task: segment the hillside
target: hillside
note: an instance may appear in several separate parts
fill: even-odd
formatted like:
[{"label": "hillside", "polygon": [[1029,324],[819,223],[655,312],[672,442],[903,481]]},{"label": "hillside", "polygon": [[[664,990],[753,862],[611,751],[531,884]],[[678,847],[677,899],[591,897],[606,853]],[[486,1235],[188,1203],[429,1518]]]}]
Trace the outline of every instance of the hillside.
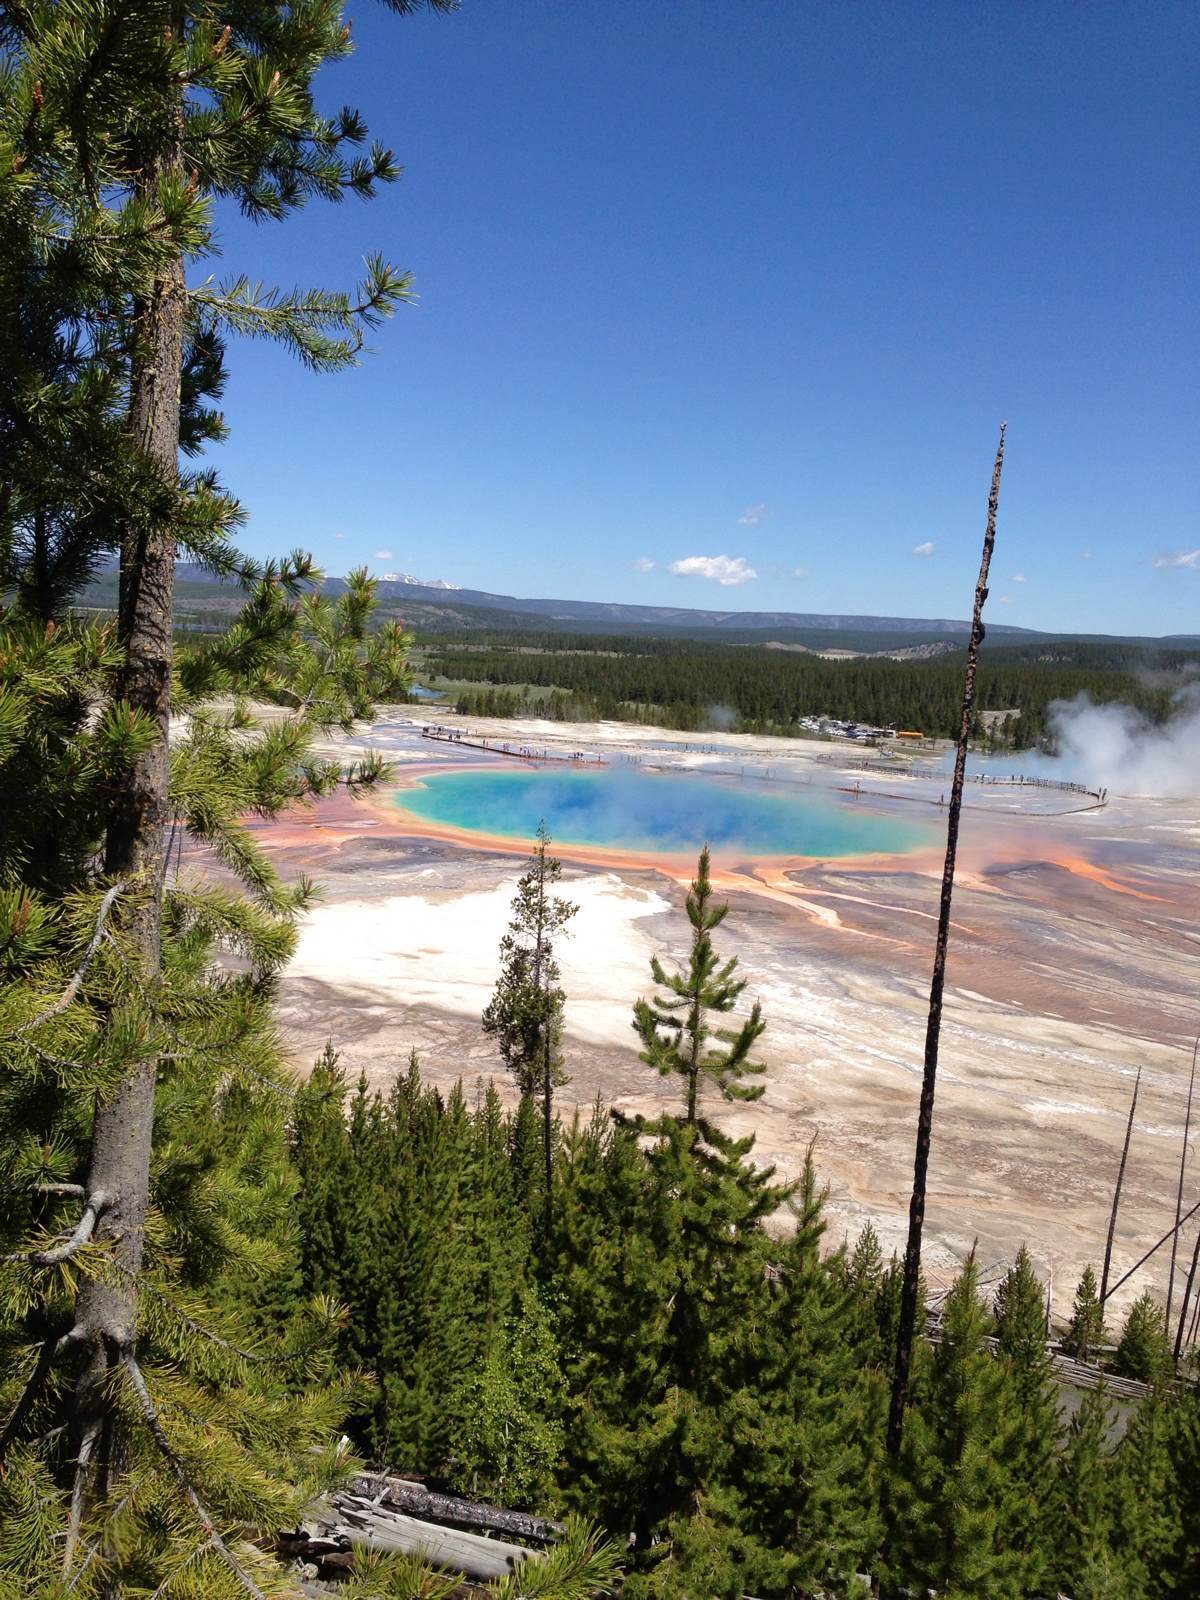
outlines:
[{"label": "hillside", "polygon": [[[955,619],[772,611],[711,610],[560,599],[524,598],[445,586],[441,581],[425,584],[399,577],[376,580],[381,615],[398,617],[420,635],[515,634],[534,630],[541,635],[578,633],[675,639],[708,639],[726,644],[802,647],[817,652],[837,650],[869,655],[897,654],[938,655],[966,642],[969,624]],[[1048,659],[1060,659],[1063,645],[1181,651],[1200,650],[1200,635],[1174,635],[1162,638],[1047,632],[989,621],[985,648],[1044,648]],[[194,563],[179,562],[176,571],[176,620],[182,628],[204,631],[223,624],[240,603],[241,591],[233,581],[222,581]],[[84,609],[114,609],[117,595],[115,564],[101,569],[79,599]],[[323,587],[332,595],[342,591],[343,579],[330,576]]]}]

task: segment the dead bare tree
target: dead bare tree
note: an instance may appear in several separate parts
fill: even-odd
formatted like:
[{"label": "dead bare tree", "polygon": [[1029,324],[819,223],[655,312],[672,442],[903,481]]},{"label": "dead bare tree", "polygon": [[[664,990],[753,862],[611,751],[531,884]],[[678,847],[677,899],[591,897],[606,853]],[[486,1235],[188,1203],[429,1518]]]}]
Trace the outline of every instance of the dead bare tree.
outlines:
[{"label": "dead bare tree", "polygon": [[1200,1035],[1198,1035],[1193,1050],[1180,1162],[1175,1219],[1175,1232],[1173,1236],[1167,1294],[1164,1319],[1166,1327],[1170,1328],[1174,1285],[1188,1150],[1193,1099],[1198,1053],[1200,1049]]},{"label": "dead bare tree", "polygon": [[897,1456],[901,1443],[915,1329],[928,1167],[931,1139],[953,887],[968,747],[974,712],[978,656],[985,631],[982,614],[988,593],[988,578],[996,531],[996,522],[1005,448],[1006,423],[1002,423],[992,476],[981,562],[975,593],[972,627],[967,655],[960,722],[948,813],[947,840],[941,890],[925,1045],[923,1078],[919,1107],[912,1192],[887,1437],[889,1454]]},{"label": "dead bare tree", "polygon": [[[1196,1230],[1194,1247],[1192,1245],[1192,1263],[1187,1271],[1187,1279],[1184,1285],[1184,1301],[1179,1309],[1179,1327],[1174,1336],[1174,1357],[1177,1363],[1184,1346],[1184,1328],[1187,1324],[1187,1310],[1195,1283],[1195,1270],[1200,1264],[1200,1229]],[[1196,1036],[1192,1051],[1192,1075],[1187,1086],[1187,1121],[1192,1117],[1192,1088],[1195,1084],[1195,1063],[1200,1052],[1200,1034]],[[1177,1222],[1184,1195],[1184,1176],[1181,1162],[1179,1166],[1179,1193],[1173,1206]],[[1169,1293],[1166,1302],[1166,1327],[1170,1332],[1171,1320],[1171,1301]],[[1184,1163],[1187,1159],[1187,1125],[1184,1125]],[[1171,1269],[1174,1269],[1174,1254],[1171,1254]]]},{"label": "dead bare tree", "polygon": [[1107,1296],[1113,1246],[1119,1208],[1135,1115],[1142,1068],[1138,1067],[1128,1117],[1123,1148],[1114,1191],[1106,1243],[1099,1298],[1102,1305]]},{"label": "dead bare tree", "polygon": [[1190,1220],[1200,1209],[1200,1201],[1197,1201],[1182,1218],[1180,1223],[1174,1226],[1165,1233],[1148,1249],[1138,1259],[1100,1298],[1100,1305],[1104,1304],[1107,1297],[1113,1295],[1128,1282],[1143,1265],[1155,1255],[1162,1246],[1177,1236],[1180,1228]]}]

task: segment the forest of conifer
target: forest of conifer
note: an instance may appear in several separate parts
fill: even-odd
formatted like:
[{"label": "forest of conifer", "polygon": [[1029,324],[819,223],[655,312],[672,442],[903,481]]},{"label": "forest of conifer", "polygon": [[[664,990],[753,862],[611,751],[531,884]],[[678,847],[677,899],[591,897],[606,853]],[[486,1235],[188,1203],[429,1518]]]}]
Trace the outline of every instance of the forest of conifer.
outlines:
[{"label": "forest of conifer", "polygon": [[[286,1058],[274,1006],[314,883],[281,877],[248,823],[386,779],[382,760],[329,758],[328,743],[408,692],[408,635],[379,616],[365,571],[326,594],[307,555],[258,564],[237,552],[244,510],[212,470],[186,464],[220,437],[228,341],[269,338],[317,372],[345,370],[411,284],[380,257],[355,290],[283,289],[209,279],[218,202],[273,223],[306,203],[369,195],[398,171],[354,110],[318,111],[313,75],[350,53],[350,29],[337,3],[3,3],[0,121],[0,1285],[0,1595],[6,1600],[199,1600],[312,1594],[277,1542],[366,1460],[452,1491],[566,1519],[559,1551],[476,1593],[547,1600],[710,1600],[941,1596],[945,1600],[1179,1600],[1200,1590],[1200,1403],[1190,1355],[1177,1368],[1161,1309],[1147,1296],[1107,1330],[1091,1273],[1081,1283],[1063,1348],[1146,1385],[1134,1404],[1088,1387],[1069,1419],[1047,1344],[1043,1290],[1024,1251],[993,1284],[970,1258],[916,1347],[901,1449],[884,1448],[901,1276],[869,1226],[852,1245],[829,1238],[816,1149],[787,1184],[712,1117],[719,1104],[760,1094],[754,1049],[771,1018],[739,1006],[748,975],[724,947],[705,856],[689,895],[690,959],[677,971],[655,961],[629,1011],[642,1060],[674,1083],[679,1099],[653,1121],[561,1116],[555,1091],[572,1071],[552,942],[569,918],[542,837],[519,894],[485,1027],[511,1094],[470,1080],[446,1096],[423,1084],[419,1061],[397,1062],[386,1092],[344,1080],[334,1039],[309,1069]],[[750,727],[785,722],[846,670],[858,716],[952,730],[961,662],[911,668],[842,667],[687,647],[618,654],[602,690],[586,658],[520,656],[520,681],[658,707],[728,699]],[[223,631],[180,641],[171,626],[177,553],[241,585],[243,604]],[[361,1552],[339,1587],[348,1600],[428,1600],[464,1589],[420,1560]],[[117,617],[88,618],[73,603],[114,554],[120,561]],[[1024,667],[997,663],[982,695],[1023,705]],[[503,654],[441,661],[463,675],[509,682]],[[1066,668],[1046,694],[1097,686]],[[179,870],[184,845],[214,871]]]},{"label": "forest of conifer", "polygon": [[[544,635],[507,636],[502,644],[458,646],[430,640],[423,652],[423,675],[435,691],[445,682],[482,687],[451,689],[458,711],[471,716],[537,715],[555,720],[621,720],[646,722],[691,731],[728,724],[731,710],[741,732],[788,734],[803,717],[828,717],[952,738],[957,731],[964,656],[959,649],[929,659],[825,659],[815,653],[790,653],[760,645],[583,635],[559,639]],[[1191,657],[1188,651],[1117,645],[1066,644],[995,647],[984,653],[979,674],[978,709],[1011,712],[1000,742],[1017,750],[1045,746],[1051,736],[1051,705],[1085,696],[1097,704],[1116,702],[1135,707],[1154,723],[1167,720]],[[713,707],[720,708],[721,721],[712,721]]]}]

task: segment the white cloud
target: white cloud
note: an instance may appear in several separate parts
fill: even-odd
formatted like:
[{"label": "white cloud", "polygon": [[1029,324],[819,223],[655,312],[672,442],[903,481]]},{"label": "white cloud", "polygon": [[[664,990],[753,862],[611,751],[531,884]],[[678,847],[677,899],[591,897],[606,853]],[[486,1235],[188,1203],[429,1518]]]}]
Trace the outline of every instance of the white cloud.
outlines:
[{"label": "white cloud", "polygon": [[1179,552],[1159,557],[1153,563],[1156,568],[1186,568],[1194,570],[1200,570],[1200,548],[1187,552]]},{"label": "white cloud", "polygon": [[338,541],[343,541],[346,537],[345,533],[341,532],[334,533],[334,539]]},{"label": "white cloud", "polygon": [[912,555],[920,557],[929,557],[934,553],[935,547],[935,541],[929,540],[918,544],[913,548]]},{"label": "white cloud", "polygon": [[654,570],[657,564],[654,560],[643,555],[632,562],[633,570],[644,573]]},{"label": "white cloud", "polygon": [[998,597],[998,602],[1002,604],[1011,604],[1011,597],[1007,595],[1002,595]]},{"label": "white cloud", "polygon": [[746,526],[757,526],[766,514],[768,507],[763,503],[756,503],[745,508],[738,519],[739,525]]},{"label": "white cloud", "polygon": [[1091,561],[1093,558],[1093,553],[1090,549],[1081,552],[1080,559],[1084,561]]},{"label": "white cloud", "polygon": [[757,578],[757,571],[741,557],[731,558],[723,554],[718,556],[694,556],[680,559],[670,563],[668,570],[677,576],[699,576],[727,587],[740,585]]},{"label": "white cloud", "polygon": [[1027,581],[1026,576],[1022,573],[1018,573],[1013,576],[1011,581],[1022,584]]},{"label": "white cloud", "polygon": [[809,569],[802,566],[797,566],[793,571],[792,576],[799,579],[803,579],[809,575]]},{"label": "white cloud", "polygon": [[386,549],[379,549],[374,552],[374,559],[387,561],[393,559],[394,555],[393,551]]}]

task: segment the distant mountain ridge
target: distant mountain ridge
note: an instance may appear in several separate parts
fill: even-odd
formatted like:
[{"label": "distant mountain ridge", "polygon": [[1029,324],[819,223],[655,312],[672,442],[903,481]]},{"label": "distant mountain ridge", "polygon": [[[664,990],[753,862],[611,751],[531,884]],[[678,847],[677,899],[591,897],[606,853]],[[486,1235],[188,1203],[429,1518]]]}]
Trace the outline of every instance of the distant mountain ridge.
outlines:
[{"label": "distant mountain ridge", "polygon": [[405,573],[383,574],[377,581],[381,584],[393,584],[408,588],[419,588],[440,591],[459,591],[461,586],[442,579],[423,580]]},{"label": "distant mountain ridge", "polygon": [[[559,623],[587,623],[614,626],[659,626],[673,629],[722,630],[772,629],[849,630],[860,632],[909,632],[960,636],[970,632],[967,620],[774,611],[714,610],[544,598],[523,598],[437,583],[423,585],[405,575],[377,578],[378,592],[382,599],[403,596],[416,600],[445,601],[447,588],[452,589],[455,600],[469,605],[527,615]],[[988,623],[988,633],[1036,639],[1037,631],[1009,625]]]},{"label": "distant mountain ridge", "polygon": [[[492,630],[638,634],[707,638],[734,644],[782,644],[784,634],[814,650],[850,648],[856,654],[888,653],[913,646],[924,655],[963,645],[970,631],[967,620],[834,613],[716,610],[546,598],[524,598],[459,587],[442,578],[423,582],[406,573],[389,573],[376,580],[383,614],[398,617],[414,628],[438,634],[468,634]],[[196,563],[180,560],[176,566],[178,615],[204,630],[213,626],[213,615],[230,614],[241,601],[236,580],[221,580]],[[1127,644],[1151,648],[1200,650],[1200,635],[1136,636],[1053,632],[988,621],[988,643],[1053,647],[1061,643]],[[107,610],[116,606],[117,563],[115,558],[101,564],[82,598],[87,604]],[[323,587],[334,595],[344,589],[344,578],[328,577]]]}]

